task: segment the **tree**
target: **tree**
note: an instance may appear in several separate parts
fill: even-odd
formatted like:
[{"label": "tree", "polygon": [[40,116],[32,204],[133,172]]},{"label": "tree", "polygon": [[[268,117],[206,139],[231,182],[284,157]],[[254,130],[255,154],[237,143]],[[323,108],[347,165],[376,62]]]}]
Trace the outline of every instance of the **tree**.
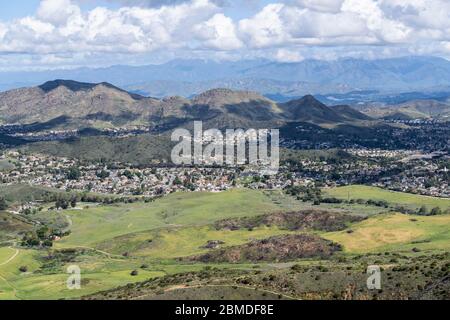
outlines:
[{"label": "tree", "polygon": [[442,214],[442,210],[438,207],[436,207],[432,209],[430,215],[438,215]]},{"label": "tree", "polygon": [[130,274],[132,276],[138,276],[139,272],[137,270],[133,270]]},{"label": "tree", "polygon": [[0,212],[1,210],[5,210],[9,207],[8,206],[5,199],[4,198],[0,198]]},{"label": "tree", "polygon": [[48,227],[44,226],[44,227],[39,228],[36,232],[37,237],[40,239],[46,239],[48,237],[49,231]]},{"label": "tree", "polygon": [[97,177],[101,179],[105,179],[109,177],[110,176],[110,172],[105,170],[101,170],[101,171],[96,173]]},{"label": "tree", "polygon": [[55,206],[57,209],[61,209],[65,210],[68,209],[69,205],[68,201],[64,199],[61,198],[56,201]]},{"label": "tree", "polygon": [[80,170],[76,167],[73,167],[69,168],[66,174],[66,178],[69,180],[77,180],[81,177],[81,173]]},{"label": "tree", "polygon": [[70,204],[72,208],[75,208],[77,204],[77,200],[74,196],[74,198],[72,198]]},{"label": "tree", "polygon": [[423,215],[427,214],[428,212],[428,211],[425,205],[424,205],[419,209],[418,214]]},{"label": "tree", "polygon": [[131,179],[129,180],[133,179],[133,175],[134,176],[132,172],[131,171],[127,169],[128,170],[125,170],[122,174],[122,176],[124,176],[129,179]]}]

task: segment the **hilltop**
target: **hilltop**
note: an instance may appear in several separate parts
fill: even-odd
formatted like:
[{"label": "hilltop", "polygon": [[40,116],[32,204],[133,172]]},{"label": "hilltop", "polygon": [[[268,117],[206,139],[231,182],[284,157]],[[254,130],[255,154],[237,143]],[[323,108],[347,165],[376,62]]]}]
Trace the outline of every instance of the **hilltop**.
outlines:
[{"label": "hilltop", "polygon": [[375,118],[379,118],[395,120],[425,119],[449,120],[450,116],[450,101],[441,101],[430,99],[425,99],[423,100],[412,100],[404,103],[382,106],[368,106],[361,111]]}]

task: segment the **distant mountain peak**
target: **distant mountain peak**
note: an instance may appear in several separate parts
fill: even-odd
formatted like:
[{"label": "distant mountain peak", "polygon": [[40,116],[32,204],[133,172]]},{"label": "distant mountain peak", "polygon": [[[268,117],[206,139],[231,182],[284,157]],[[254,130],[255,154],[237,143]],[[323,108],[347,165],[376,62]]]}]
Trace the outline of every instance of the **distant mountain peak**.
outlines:
[{"label": "distant mountain peak", "polygon": [[50,92],[59,87],[63,86],[70,90],[75,92],[79,91],[83,91],[92,89],[98,85],[99,84],[87,83],[79,82],[71,80],[56,79],[58,80],[48,81],[38,87],[41,89],[46,93]]},{"label": "distant mountain peak", "polygon": [[199,94],[197,97],[205,96],[228,95],[244,94],[259,95],[255,92],[240,90],[234,90],[227,88],[213,88],[215,89],[210,89]]},{"label": "distant mountain peak", "polygon": [[101,86],[129,94],[133,98],[137,100],[143,99],[144,97],[137,94],[131,93],[117,87],[107,82],[95,83],[88,83],[71,80],[56,79],[52,81],[48,81],[38,87],[46,93],[50,92],[60,87],[64,87],[74,92],[91,90],[97,87]]},{"label": "distant mountain peak", "polygon": [[192,101],[197,104],[207,104],[220,105],[233,104],[242,102],[255,101],[262,101],[270,103],[273,102],[259,94],[255,92],[249,91],[245,91],[233,90],[225,88],[216,88],[204,92],[194,97]]},{"label": "distant mountain peak", "polygon": [[291,117],[293,119],[298,119],[304,121],[310,121],[316,123],[336,123],[357,120],[370,120],[370,117],[367,116],[356,110],[355,110],[348,106],[343,106],[329,107],[321,102],[311,95],[307,95],[299,99],[290,101],[280,105]]},{"label": "distant mountain peak", "polygon": [[312,95],[308,94],[299,99],[292,100],[286,103],[290,105],[305,106],[309,106],[313,107],[318,106],[323,107],[327,106],[318,100]]}]

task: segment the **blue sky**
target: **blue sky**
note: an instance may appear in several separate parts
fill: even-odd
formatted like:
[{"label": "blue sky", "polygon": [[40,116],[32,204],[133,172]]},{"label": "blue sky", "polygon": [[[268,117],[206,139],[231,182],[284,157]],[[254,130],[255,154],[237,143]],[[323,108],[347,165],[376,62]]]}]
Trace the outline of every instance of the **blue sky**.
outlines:
[{"label": "blue sky", "polygon": [[263,58],[286,62],[294,62],[309,58],[320,59],[336,59],[346,57],[355,57],[369,59],[409,55],[432,55],[450,59],[450,1],[445,0],[211,0],[28,0],[2,3],[0,14],[0,70],[70,68],[84,66],[105,66],[115,64],[144,64],[164,62],[176,58],[197,58],[217,60]]},{"label": "blue sky", "polygon": [[33,14],[38,6],[39,4],[39,0],[29,0],[27,1],[6,1],[2,3],[0,13],[0,19],[4,21],[23,16]]},{"label": "blue sky", "polygon": [[[0,15],[0,20],[6,21],[34,14],[39,6],[41,0],[28,0],[24,1],[10,2],[5,1],[1,6]],[[230,0],[224,7],[224,11],[228,15],[236,19],[244,18],[255,13],[268,4],[274,2],[269,0],[257,1],[242,1]],[[120,2],[95,0],[96,1],[80,1],[78,2],[81,7],[86,10],[94,8],[97,6],[103,6],[111,8],[119,8],[123,5]]]}]

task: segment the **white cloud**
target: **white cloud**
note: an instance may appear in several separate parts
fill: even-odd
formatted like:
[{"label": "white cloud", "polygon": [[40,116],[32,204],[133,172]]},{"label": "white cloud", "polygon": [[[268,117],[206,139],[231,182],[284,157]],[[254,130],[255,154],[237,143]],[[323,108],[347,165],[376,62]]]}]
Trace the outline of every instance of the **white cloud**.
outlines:
[{"label": "white cloud", "polygon": [[345,0],[295,0],[294,3],[303,8],[307,8],[315,11],[326,12],[338,13],[340,10],[344,1]]},{"label": "white cloud", "polygon": [[19,21],[18,27],[26,29],[28,29],[28,31],[33,32],[35,36],[41,36],[47,34],[51,34],[55,29],[55,28],[52,24],[38,20],[34,18],[30,17],[25,17]]},{"label": "white cloud", "polygon": [[5,35],[7,31],[7,26],[4,24],[0,22],[0,40],[3,39],[3,38]]},{"label": "white cloud", "polygon": [[43,21],[49,22],[55,25],[60,25],[65,23],[69,17],[80,14],[80,10],[77,6],[72,4],[70,0],[42,0],[37,11],[37,17]]},{"label": "white cloud", "polygon": [[14,55],[29,55],[32,63],[69,64],[72,56],[74,63],[82,63],[85,58],[87,63],[110,59],[121,58],[129,62],[153,55],[159,59],[189,54],[205,57],[237,57],[269,56],[281,61],[294,61],[310,57],[338,57],[350,55],[372,57],[405,54],[435,54],[448,57],[450,37],[450,0],[274,0],[255,14],[239,20],[227,15],[226,4],[233,0],[143,0],[139,1],[109,0],[124,4],[117,9],[96,6],[88,11],[81,10],[79,3],[86,2],[95,3],[95,0],[41,0],[35,15],[19,18],[12,21],[0,23],[0,56],[12,60]]},{"label": "white cloud", "polygon": [[304,58],[298,51],[297,51],[285,49],[280,49],[278,50],[277,51],[275,57],[277,61],[284,62],[299,62],[305,59]]},{"label": "white cloud", "polygon": [[[177,5],[157,8],[124,7],[117,10],[113,10],[102,7],[98,7],[88,12],[82,13],[79,7],[73,4],[68,0],[43,0],[38,10],[36,17],[27,17],[10,23],[3,32],[6,40],[0,43],[0,51],[61,53],[66,52],[149,52],[163,47],[172,48],[188,46],[192,34],[198,24],[207,23],[209,18],[209,24],[223,39],[228,41],[229,48],[235,47],[237,39],[233,39],[228,36],[225,29],[233,25],[231,19],[217,17],[213,18],[219,8],[207,0],[195,0]],[[205,45],[209,46],[214,45],[214,39],[209,39]]]},{"label": "white cloud", "polygon": [[412,30],[399,21],[388,19],[375,0],[346,0],[342,7],[342,11],[353,13],[359,16],[360,18],[365,20],[368,28],[380,41],[391,42],[393,43],[406,41]]},{"label": "white cloud", "polygon": [[284,23],[281,17],[281,12],[286,7],[282,4],[269,4],[260,12],[250,19],[244,19],[239,22],[239,28],[242,35],[248,44],[253,47],[259,48],[278,45],[288,40],[288,35],[284,27]]},{"label": "white cloud", "polygon": [[354,37],[359,40],[354,42],[360,42],[359,38],[363,37],[370,40],[370,33],[364,20],[355,14],[347,12],[343,12],[338,14],[332,13],[317,12],[303,9],[291,8],[283,10],[283,15],[287,29],[288,29],[292,38],[298,40],[304,39],[317,38],[325,43],[334,41],[333,39],[339,40],[340,37]]},{"label": "white cloud", "polygon": [[227,17],[220,13],[215,15],[207,21],[198,25],[194,28],[198,37],[202,40],[204,40],[206,45],[212,48],[220,50],[232,50],[241,48],[243,45],[242,41],[239,39],[236,33],[236,28],[231,18]]}]

